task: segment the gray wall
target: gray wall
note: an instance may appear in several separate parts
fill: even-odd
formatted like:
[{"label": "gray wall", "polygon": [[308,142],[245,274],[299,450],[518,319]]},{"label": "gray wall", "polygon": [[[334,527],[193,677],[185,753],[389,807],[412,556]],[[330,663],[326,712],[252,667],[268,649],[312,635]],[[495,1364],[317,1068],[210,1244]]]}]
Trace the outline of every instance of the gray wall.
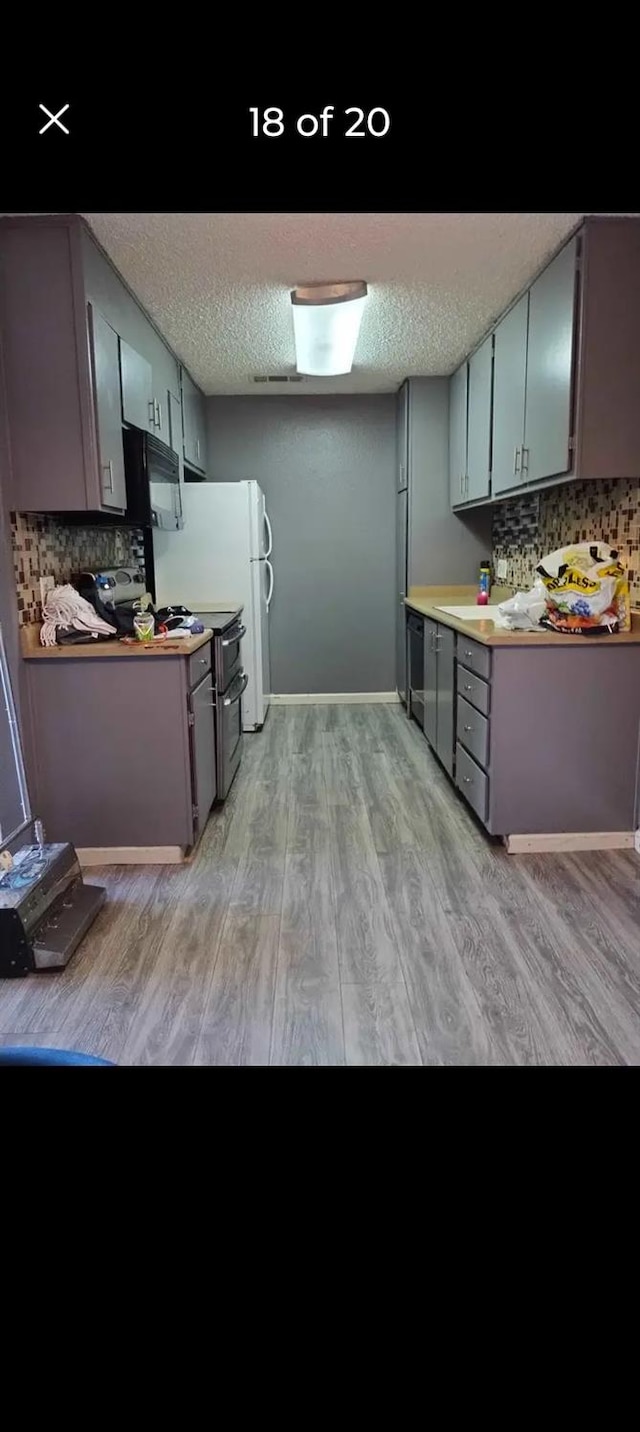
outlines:
[{"label": "gray wall", "polygon": [[271,663],[274,694],[385,691],[395,690],[394,622],[395,602],[395,394],[368,396],[211,397],[207,400],[209,477],[216,480],[258,479],[264,491],[273,528],[275,589],[271,613]]}]

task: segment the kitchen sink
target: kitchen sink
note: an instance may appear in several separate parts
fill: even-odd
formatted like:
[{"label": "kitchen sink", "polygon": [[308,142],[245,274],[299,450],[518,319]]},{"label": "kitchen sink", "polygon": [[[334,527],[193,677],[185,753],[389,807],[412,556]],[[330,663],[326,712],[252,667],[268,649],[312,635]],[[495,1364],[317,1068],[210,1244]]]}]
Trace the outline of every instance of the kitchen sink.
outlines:
[{"label": "kitchen sink", "polygon": [[452,606],[438,605],[437,610],[462,620],[470,621],[477,620],[481,620],[487,618],[494,619],[499,610],[499,604],[489,604],[481,606],[475,603],[466,605]]}]

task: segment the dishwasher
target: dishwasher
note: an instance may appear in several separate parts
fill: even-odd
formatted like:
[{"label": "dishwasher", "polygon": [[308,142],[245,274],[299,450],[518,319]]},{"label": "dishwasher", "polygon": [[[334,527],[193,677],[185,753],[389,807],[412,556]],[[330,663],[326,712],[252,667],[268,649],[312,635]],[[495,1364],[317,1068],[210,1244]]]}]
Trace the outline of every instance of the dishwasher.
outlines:
[{"label": "dishwasher", "polygon": [[424,623],[422,617],[416,614],[410,613],[407,620],[409,668],[408,691],[408,715],[413,717],[424,730]]}]

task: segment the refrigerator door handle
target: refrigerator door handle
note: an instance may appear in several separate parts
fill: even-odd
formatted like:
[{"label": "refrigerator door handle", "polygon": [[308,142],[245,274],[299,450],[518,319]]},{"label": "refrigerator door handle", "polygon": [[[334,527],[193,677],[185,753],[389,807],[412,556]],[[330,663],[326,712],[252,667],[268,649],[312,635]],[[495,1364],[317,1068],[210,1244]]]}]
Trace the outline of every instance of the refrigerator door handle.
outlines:
[{"label": "refrigerator door handle", "polygon": [[273,567],[269,560],[265,558],[265,563],[269,573],[270,584],[269,585],[269,591],[266,600],[267,611],[269,610],[273,594],[274,584],[274,574]]},{"label": "refrigerator door handle", "polygon": [[273,548],[272,530],[269,517],[265,508],[263,516],[267,534],[268,545],[265,554],[265,558],[269,558]]}]

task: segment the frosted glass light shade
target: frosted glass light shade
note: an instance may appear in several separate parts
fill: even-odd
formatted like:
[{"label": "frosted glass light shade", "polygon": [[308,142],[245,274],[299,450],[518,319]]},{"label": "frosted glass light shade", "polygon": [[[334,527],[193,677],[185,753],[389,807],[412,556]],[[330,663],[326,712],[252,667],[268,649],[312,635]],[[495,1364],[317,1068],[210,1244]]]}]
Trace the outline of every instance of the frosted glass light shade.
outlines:
[{"label": "frosted glass light shade", "polygon": [[311,376],[336,376],[351,372],[363,312],[367,294],[367,284],[361,281],[327,284],[315,284],[297,288],[291,294],[297,372]]}]

